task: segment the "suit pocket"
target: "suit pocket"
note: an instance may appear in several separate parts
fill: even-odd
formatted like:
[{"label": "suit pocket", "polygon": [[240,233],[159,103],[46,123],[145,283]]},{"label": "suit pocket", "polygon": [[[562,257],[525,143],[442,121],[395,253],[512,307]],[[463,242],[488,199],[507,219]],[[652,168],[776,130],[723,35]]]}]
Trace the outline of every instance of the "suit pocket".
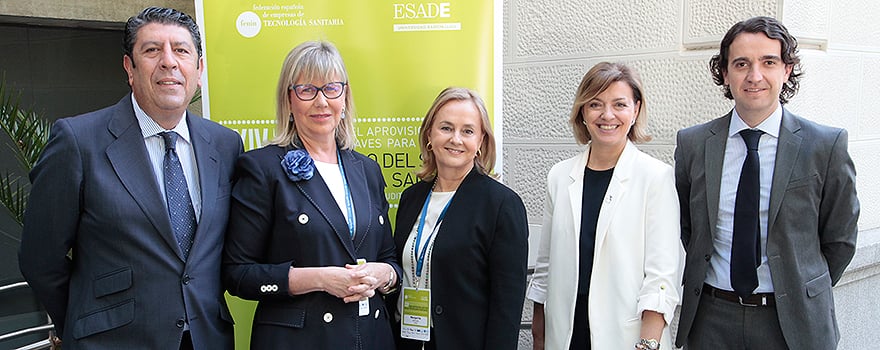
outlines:
[{"label": "suit pocket", "polygon": [[306,311],[305,309],[293,307],[285,307],[275,304],[271,305],[267,304],[262,307],[259,307],[254,318],[254,322],[258,324],[273,325],[295,328],[303,328],[305,323]]},{"label": "suit pocket", "polygon": [[831,280],[829,272],[826,272],[819,276],[809,281],[805,284],[806,290],[808,297],[812,298],[818,296],[826,291],[831,289]]},{"label": "suit pocket", "polygon": [[132,322],[134,318],[134,299],[127,300],[90,313],[80,317],[76,321],[73,328],[72,334],[75,339],[80,339],[92,335],[121,327]]},{"label": "suit pocket", "polygon": [[131,287],[132,283],[132,273],[130,267],[124,267],[97,277],[94,283],[94,293],[96,298],[98,298],[123,291]]},{"label": "suit pocket", "polygon": [[806,186],[815,184],[818,178],[818,174],[813,173],[813,174],[795,179],[791,180],[786,187],[786,190],[791,190]]}]

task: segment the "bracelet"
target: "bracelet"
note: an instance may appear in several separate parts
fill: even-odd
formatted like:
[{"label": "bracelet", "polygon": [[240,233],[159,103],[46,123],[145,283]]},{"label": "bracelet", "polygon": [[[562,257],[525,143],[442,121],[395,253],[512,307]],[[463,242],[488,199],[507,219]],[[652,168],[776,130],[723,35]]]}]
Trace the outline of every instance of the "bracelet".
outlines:
[{"label": "bracelet", "polygon": [[651,338],[653,339],[648,339],[642,338],[635,344],[635,348],[639,350],[659,350],[660,348],[660,344],[658,340]]},{"label": "bracelet", "polygon": [[396,290],[392,288],[392,285],[396,280],[395,276],[395,272],[393,268],[394,267],[391,267],[392,269],[387,282],[379,289],[384,293],[382,294],[387,294],[392,292]]}]

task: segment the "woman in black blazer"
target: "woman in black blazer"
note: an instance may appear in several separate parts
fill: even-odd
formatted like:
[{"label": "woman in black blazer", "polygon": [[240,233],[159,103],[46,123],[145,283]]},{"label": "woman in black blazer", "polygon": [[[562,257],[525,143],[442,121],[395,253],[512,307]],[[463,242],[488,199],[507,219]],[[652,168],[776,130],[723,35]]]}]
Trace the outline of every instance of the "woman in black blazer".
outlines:
[{"label": "woman in black blazer", "polygon": [[251,349],[367,349],[386,350],[394,347],[386,305],[379,293],[387,293],[397,285],[401,272],[396,260],[384,192],[385,184],[378,163],[352,150],[355,143],[353,126],[354,108],[343,61],[335,47],[327,42],[307,42],[294,47],[284,62],[277,90],[277,135],[270,145],[241,155],[236,166],[223,266],[224,284],[231,294],[259,302],[253,322]]},{"label": "woman in black blazer", "polygon": [[[481,349],[516,349],[526,283],[528,244],[528,229],[525,207],[517,194],[488,175],[494,166],[495,156],[494,139],[483,100],[474,92],[463,88],[447,88],[437,97],[422,123],[419,140],[423,165],[418,177],[422,180],[405,190],[401,197],[395,232],[397,256],[403,267],[402,288],[397,300],[395,332],[398,336],[398,349],[447,349],[458,350]],[[430,303],[413,301],[430,293]]]}]

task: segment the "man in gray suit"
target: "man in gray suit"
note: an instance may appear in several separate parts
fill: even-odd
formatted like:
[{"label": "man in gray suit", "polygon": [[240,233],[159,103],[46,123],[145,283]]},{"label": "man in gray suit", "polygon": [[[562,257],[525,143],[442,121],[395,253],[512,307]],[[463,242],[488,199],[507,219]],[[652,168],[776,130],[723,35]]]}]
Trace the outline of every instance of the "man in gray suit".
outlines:
[{"label": "man in gray suit", "polygon": [[233,325],[220,282],[221,252],[228,214],[231,176],[235,160],[242,151],[241,138],[234,132],[185,110],[197,90],[204,64],[197,25],[190,16],[172,9],[152,7],[129,19],[125,27],[123,64],[132,92],[114,106],[75,117],[60,119],[53,126],[49,142],[30,175],[32,190],[26,212],[19,259],[22,273],[53,320],[64,349],[233,349]]},{"label": "man in gray suit", "polygon": [[735,24],[722,39],[720,53],[711,59],[710,66],[715,83],[723,87],[725,96],[735,102],[734,109],[725,116],[678,132],[675,156],[676,183],[681,207],[682,241],[687,253],[683,284],[684,294],[676,345],[691,349],[835,349],[839,338],[831,289],[839,280],[855,251],[859,205],[856,195],[854,165],[847,151],[847,134],[845,130],[817,124],[794,114],[783,106],[797,91],[801,73],[796,40],[779,21],[766,17],[756,17]]}]

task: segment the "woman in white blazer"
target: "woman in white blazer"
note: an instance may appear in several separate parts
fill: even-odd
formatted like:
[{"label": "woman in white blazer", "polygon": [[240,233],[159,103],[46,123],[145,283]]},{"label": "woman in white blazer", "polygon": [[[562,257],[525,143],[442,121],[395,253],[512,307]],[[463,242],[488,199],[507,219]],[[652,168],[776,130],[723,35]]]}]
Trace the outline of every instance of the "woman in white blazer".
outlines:
[{"label": "woman in white blazer", "polygon": [[526,296],[535,303],[532,331],[535,349],[672,349],[668,327],[680,298],[678,288],[680,281],[679,207],[674,185],[673,169],[668,165],[638,150],[633,142],[647,142],[645,103],[641,82],[635,72],[624,64],[603,62],[596,65],[584,76],[576,94],[570,120],[577,142],[588,145],[583,153],[554,165],[547,176],[548,191],[536,268]]}]

